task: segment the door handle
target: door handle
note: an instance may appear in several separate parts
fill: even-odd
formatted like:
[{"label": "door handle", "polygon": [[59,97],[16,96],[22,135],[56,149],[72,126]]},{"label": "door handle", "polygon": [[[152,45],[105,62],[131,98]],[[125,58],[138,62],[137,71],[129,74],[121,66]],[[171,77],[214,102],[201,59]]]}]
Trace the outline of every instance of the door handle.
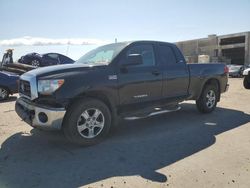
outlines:
[{"label": "door handle", "polygon": [[153,75],[158,76],[160,73],[160,71],[158,70],[153,70],[152,73]]}]

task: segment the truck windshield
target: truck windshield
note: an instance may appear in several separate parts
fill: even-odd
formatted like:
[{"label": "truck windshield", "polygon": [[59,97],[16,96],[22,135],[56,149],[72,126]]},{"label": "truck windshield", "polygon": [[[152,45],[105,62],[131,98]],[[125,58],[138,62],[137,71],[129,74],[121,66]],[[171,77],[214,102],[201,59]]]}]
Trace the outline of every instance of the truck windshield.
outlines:
[{"label": "truck windshield", "polygon": [[129,43],[113,43],[115,44],[110,44],[99,47],[87,53],[74,63],[81,64],[109,64],[128,44]]}]

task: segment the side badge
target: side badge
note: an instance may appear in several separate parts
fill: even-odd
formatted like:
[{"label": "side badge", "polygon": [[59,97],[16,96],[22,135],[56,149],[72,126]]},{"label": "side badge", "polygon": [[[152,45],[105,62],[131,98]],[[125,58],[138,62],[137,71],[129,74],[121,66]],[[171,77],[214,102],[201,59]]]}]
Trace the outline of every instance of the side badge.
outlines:
[{"label": "side badge", "polygon": [[110,80],[117,80],[117,75],[109,75],[108,78]]}]

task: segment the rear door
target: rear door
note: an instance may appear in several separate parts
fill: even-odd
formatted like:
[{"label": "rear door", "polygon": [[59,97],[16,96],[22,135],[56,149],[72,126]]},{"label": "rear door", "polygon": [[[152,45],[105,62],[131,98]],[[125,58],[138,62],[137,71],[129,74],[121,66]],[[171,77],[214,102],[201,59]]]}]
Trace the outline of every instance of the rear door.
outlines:
[{"label": "rear door", "polygon": [[65,56],[61,55],[59,55],[59,64],[71,64],[75,62],[71,59]]},{"label": "rear door", "polygon": [[[159,65],[156,61],[155,54],[154,45],[150,43],[139,43],[131,44],[128,49],[124,51],[120,59],[119,64],[119,72],[118,76],[119,86],[118,92],[119,90],[120,104],[123,105],[127,105],[139,103],[151,102],[156,101],[162,97],[162,73],[160,69]],[[143,64],[139,65],[128,66],[124,68],[122,64],[126,63],[127,56],[130,54],[142,54]]]},{"label": "rear door", "polygon": [[170,44],[166,43],[159,43],[158,48],[158,54],[159,62],[160,60],[162,66],[162,70],[164,70],[163,77],[163,96],[168,98],[171,97],[184,97],[188,94],[189,78],[189,73],[188,68],[184,59],[184,58],[178,48]]}]

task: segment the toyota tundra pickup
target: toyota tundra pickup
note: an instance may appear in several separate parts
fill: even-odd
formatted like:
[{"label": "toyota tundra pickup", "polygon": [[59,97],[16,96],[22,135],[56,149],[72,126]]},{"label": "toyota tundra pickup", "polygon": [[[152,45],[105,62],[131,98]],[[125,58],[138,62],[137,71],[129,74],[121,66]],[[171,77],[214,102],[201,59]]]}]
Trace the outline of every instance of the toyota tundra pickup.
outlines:
[{"label": "toyota tundra pickup", "polygon": [[96,144],[106,136],[110,130],[121,118],[129,120],[144,118],[155,115],[180,110],[179,103],[185,100],[195,100],[198,110],[203,113],[209,113],[213,111],[220,100],[221,93],[225,92],[228,88],[228,68],[223,64],[187,64],[180,50],[173,44],[164,42],[150,41],[137,41],[133,42],[124,42],[105,45],[91,51],[82,57],[72,65],[59,65],[43,68],[35,69],[24,74],[20,77],[19,88],[20,97],[16,102],[15,108],[18,115],[26,122],[34,128],[47,129],[62,129],[65,135],[71,142],[82,145],[89,145]]}]

